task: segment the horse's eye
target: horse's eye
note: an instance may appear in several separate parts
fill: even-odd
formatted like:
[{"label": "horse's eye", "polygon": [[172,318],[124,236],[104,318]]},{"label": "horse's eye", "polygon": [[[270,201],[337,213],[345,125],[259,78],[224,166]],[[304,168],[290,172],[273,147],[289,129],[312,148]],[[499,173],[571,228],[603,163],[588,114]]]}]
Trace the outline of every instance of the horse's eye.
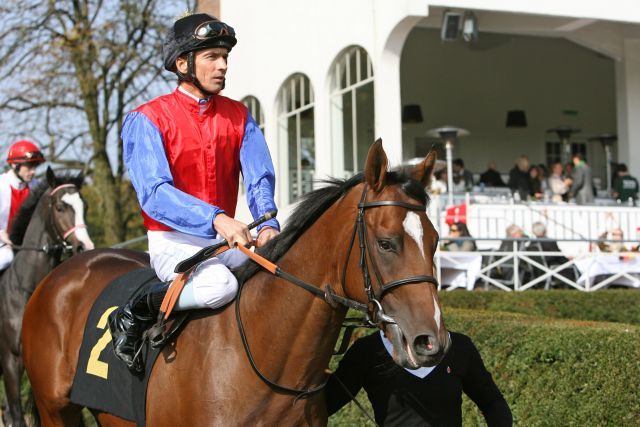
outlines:
[{"label": "horse's eye", "polygon": [[65,207],[63,203],[57,203],[55,206],[57,211],[59,212],[63,212],[65,209]]},{"label": "horse's eye", "polygon": [[394,249],[394,247],[392,243],[388,240],[384,239],[381,239],[377,241],[378,247],[383,251],[393,251]]}]

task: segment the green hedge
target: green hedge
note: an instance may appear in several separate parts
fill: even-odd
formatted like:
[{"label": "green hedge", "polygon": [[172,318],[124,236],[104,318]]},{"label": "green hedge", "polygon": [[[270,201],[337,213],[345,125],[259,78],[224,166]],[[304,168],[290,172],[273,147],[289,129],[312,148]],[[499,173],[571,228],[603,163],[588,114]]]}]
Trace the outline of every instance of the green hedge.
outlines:
[{"label": "green hedge", "polygon": [[574,290],[563,290],[512,292],[493,291],[485,292],[454,291],[450,292],[443,291],[439,293],[441,302],[444,307],[510,312],[554,318],[588,320],[640,324],[640,291],[633,289],[611,289],[588,293]]},{"label": "green hedge", "polygon": [[[640,416],[640,328],[633,325],[567,320],[558,320],[507,313],[445,308],[445,318],[448,328],[470,335],[479,349],[488,368],[512,409],[516,426],[637,426]],[[365,420],[351,404],[330,419],[330,425],[337,426],[365,425]],[[484,425],[484,420],[473,403],[465,398],[463,406],[463,426]],[[366,396],[361,392],[360,400],[366,402]]]}]

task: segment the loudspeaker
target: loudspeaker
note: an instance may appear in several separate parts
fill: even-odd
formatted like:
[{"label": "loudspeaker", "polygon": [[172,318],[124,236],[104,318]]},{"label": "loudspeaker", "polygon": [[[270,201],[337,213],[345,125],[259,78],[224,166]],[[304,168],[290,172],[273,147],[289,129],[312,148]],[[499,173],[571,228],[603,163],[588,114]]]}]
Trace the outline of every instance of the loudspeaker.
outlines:
[{"label": "loudspeaker", "polygon": [[441,39],[444,41],[453,41],[457,39],[459,32],[462,19],[462,13],[456,12],[446,11],[443,16],[443,19],[441,31]]}]

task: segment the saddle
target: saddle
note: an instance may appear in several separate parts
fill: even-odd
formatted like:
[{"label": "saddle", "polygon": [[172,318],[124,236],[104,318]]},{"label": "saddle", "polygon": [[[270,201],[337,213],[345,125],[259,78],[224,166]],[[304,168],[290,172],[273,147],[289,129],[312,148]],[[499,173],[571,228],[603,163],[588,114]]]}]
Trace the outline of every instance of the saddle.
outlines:
[{"label": "saddle", "polygon": [[153,346],[148,341],[141,350],[140,356],[145,367],[143,375],[136,376],[116,357],[113,351],[111,336],[107,322],[108,315],[118,307],[124,304],[144,287],[159,280],[152,268],[144,268],[130,271],[107,285],[91,308],[85,327],[70,398],[73,403],[106,412],[145,426],[146,391],[149,377],[155,362],[163,349],[174,342],[177,332],[186,324],[190,311],[178,312],[168,319],[163,319],[161,327],[157,325],[151,328],[156,328],[155,332],[147,332],[150,339],[154,337]]}]

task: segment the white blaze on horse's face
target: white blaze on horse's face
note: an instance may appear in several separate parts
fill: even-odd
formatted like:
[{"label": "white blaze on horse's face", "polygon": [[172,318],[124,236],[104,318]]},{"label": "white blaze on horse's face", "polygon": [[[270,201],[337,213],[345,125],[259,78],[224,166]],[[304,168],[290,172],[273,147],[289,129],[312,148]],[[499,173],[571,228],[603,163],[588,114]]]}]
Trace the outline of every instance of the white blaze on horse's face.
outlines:
[{"label": "white blaze on horse's face", "polygon": [[72,207],[75,214],[75,232],[76,237],[83,245],[85,250],[91,250],[95,248],[94,244],[90,238],[84,222],[84,205],[79,193],[64,194],[61,198],[63,202]]},{"label": "white blaze on horse's face", "polygon": [[434,294],[433,298],[435,310],[434,313],[434,319],[436,323],[438,331],[440,329],[441,319],[441,313],[438,302],[437,301]]},{"label": "white blaze on horse's face", "polygon": [[405,218],[403,222],[403,226],[407,234],[414,239],[422,255],[423,259],[425,258],[423,243],[423,229],[421,221],[419,216],[416,212],[408,211]]}]

